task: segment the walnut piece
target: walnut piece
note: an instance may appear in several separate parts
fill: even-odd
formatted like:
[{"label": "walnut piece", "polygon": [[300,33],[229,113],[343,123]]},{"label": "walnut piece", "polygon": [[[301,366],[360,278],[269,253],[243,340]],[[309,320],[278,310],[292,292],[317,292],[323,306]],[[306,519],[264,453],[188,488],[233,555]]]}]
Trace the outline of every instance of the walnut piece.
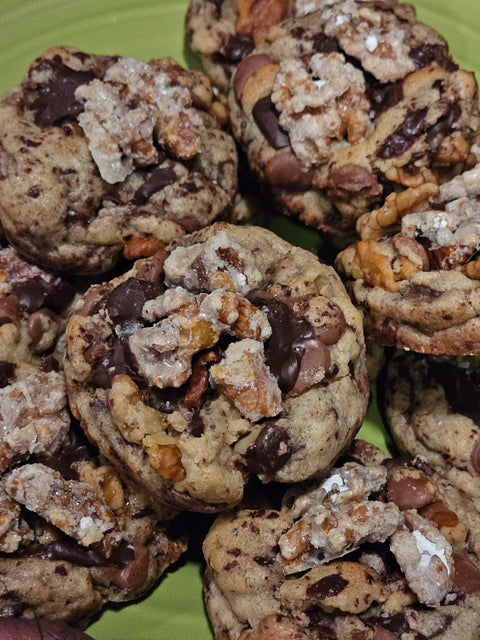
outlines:
[{"label": "walnut piece", "polygon": [[65,480],[60,473],[42,464],[34,463],[24,465],[16,468],[8,475],[5,481],[5,489],[8,495],[58,528],[68,535],[74,538],[81,544],[86,546],[102,541],[106,532],[113,528],[115,517],[104,501],[89,484],[72,480]]}]

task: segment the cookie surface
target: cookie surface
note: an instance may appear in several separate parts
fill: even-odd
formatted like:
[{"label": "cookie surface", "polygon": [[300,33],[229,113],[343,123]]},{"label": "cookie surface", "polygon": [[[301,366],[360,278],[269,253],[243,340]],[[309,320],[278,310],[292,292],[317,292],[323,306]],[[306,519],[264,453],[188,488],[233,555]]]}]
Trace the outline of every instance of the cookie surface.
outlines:
[{"label": "cookie surface", "polygon": [[346,280],[348,290],[364,314],[366,335],[381,344],[428,354],[472,355],[480,353],[480,263],[477,254],[480,243],[480,163],[439,186],[431,183],[410,188],[402,194],[391,194],[383,206],[361,217],[357,226],[361,239],[337,255],[336,267]]},{"label": "cookie surface", "polygon": [[346,0],[334,3],[320,3],[319,9],[305,16],[287,19],[270,30],[265,41],[257,46],[235,69],[229,99],[233,131],[247,155],[252,169],[267,187],[280,210],[326,232],[338,246],[354,233],[356,218],[381,203],[391,191],[402,192],[412,183],[432,182],[437,184],[470,161],[470,150],[479,121],[477,85],[473,74],[459,69],[449,56],[447,44],[437,32],[418,21],[411,5],[388,0],[380,3]]},{"label": "cookie surface", "polygon": [[145,63],[134,59],[92,55],[67,47],[56,47],[48,50],[33,62],[21,85],[2,98],[0,105],[0,218],[7,238],[23,256],[47,268],[76,273],[94,273],[109,270],[128,242],[127,252],[133,257],[151,254],[158,246],[213,221],[228,211],[235,196],[237,185],[237,156],[234,141],[222,128],[227,119],[224,106],[215,98],[210,83],[202,73],[184,69],[170,57]]},{"label": "cookie surface", "polygon": [[480,440],[480,363],[477,357],[450,358],[444,357],[435,357],[413,353],[395,352],[387,366],[384,404],[389,426],[395,440],[401,450],[412,455],[421,455],[429,464],[443,473],[469,495],[480,498],[480,469],[479,462]]},{"label": "cookie surface", "polygon": [[276,507],[246,508],[219,515],[207,535],[203,546],[207,567],[205,578],[205,601],[217,640],[250,640],[264,638],[330,639],[361,638],[367,640],[381,639],[440,638],[444,640],[464,637],[473,640],[478,637],[480,626],[480,574],[478,529],[480,514],[469,499],[429,467],[422,459],[390,459],[373,446],[356,440],[347,456],[317,483],[293,489],[285,494],[282,504]]},{"label": "cookie surface", "polygon": [[349,443],[364,419],[369,394],[361,320],[333,269],[321,263],[312,253],[291,245],[266,229],[218,223],[185,237],[150,259],[137,262],[132,271],[109,283],[91,288],[67,326],[66,371],[72,409],[89,435],[101,449],[133,481],[147,489],[155,500],[167,501],[194,510],[218,510],[239,502],[247,478],[253,474],[267,481],[293,482],[315,475],[330,465]]},{"label": "cookie surface", "polygon": [[43,360],[41,365],[0,363],[0,405],[1,409],[0,432],[1,453],[0,500],[1,523],[0,538],[0,618],[45,618],[83,625],[108,602],[118,602],[138,598],[154,584],[168,566],[175,562],[186,548],[185,540],[168,533],[168,522],[176,513],[160,507],[156,513],[141,494],[124,486],[114,468],[87,441],[79,428],[72,423],[68,407],[64,376],[52,357]]},{"label": "cookie surface", "polygon": [[61,277],[52,274],[22,259],[11,246],[0,249],[0,361],[19,362],[38,361],[41,355],[54,347],[57,340],[64,331],[70,306],[74,299],[76,290],[73,284]]}]

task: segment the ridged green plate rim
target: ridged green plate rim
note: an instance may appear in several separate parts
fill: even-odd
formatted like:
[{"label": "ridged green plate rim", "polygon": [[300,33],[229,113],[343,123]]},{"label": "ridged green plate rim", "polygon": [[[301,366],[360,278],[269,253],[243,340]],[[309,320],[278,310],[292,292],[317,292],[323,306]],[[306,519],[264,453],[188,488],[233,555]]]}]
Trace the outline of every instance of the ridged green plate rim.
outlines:
[{"label": "ridged green plate rim", "polygon": [[[184,45],[183,26],[188,0],[160,0],[154,1],[124,0],[2,0],[0,10],[0,93],[6,92],[21,80],[30,62],[46,48],[53,45],[71,45],[90,52],[131,56],[145,60],[156,57],[171,56],[184,65],[198,67],[198,62]],[[108,609],[87,630],[95,640],[212,640],[213,636],[205,614],[202,597],[202,568],[198,541],[189,555],[163,577],[152,593],[138,603]],[[448,40],[453,57],[463,68],[474,71],[480,79],[480,3],[476,0],[418,0],[414,3],[420,19],[434,27]],[[318,243],[316,234],[291,221],[280,220],[272,223],[273,230],[308,249]],[[374,398],[360,435],[385,449],[388,442]]]}]

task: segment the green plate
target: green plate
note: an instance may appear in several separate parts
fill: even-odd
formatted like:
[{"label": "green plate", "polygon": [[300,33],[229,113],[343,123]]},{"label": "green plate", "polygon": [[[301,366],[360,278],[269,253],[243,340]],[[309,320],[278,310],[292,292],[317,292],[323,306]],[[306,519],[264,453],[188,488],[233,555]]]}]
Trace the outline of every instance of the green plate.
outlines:
[{"label": "green plate", "polygon": [[[155,57],[172,56],[182,64],[199,66],[195,58],[184,46],[183,23],[188,0],[47,0],[1,0],[0,21],[0,93],[5,92],[20,81],[31,60],[51,45],[71,45],[91,52],[135,57],[146,60]],[[166,574],[151,594],[140,602],[107,610],[87,630],[95,640],[212,640],[213,636],[203,609],[200,549],[198,541],[186,559]],[[480,5],[478,0],[416,0],[415,4],[420,19],[437,29],[449,42],[453,57],[464,68],[475,71],[480,80]],[[272,228],[296,243],[309,247],[318,243],[317,235],[290,221],[282,220],[272,223]],[[389,440],[381,426],[381,418],[374,399],[360,435],[386,449]]]}]

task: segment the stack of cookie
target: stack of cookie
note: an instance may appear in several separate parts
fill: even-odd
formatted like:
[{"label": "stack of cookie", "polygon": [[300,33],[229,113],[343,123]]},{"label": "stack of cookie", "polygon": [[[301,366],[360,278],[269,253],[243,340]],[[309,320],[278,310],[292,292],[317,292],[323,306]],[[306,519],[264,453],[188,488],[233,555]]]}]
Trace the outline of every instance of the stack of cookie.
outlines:
[{"label": "stack of cookie", "polygon": [[[324,238],[339,249],[334,264],[362,317],[367,344],[379,355],[386,348],[389,362],[382,396],[388,426],[400,451],[412,457],[409,462],[378,459],[375,463],[388,468],[386,484],[369,490],[361,499],[338,470],[321,485],[305,488],[292,516],[289,500],[277,510],[240,511],[220,518],[207,536],[207,605],[217,638],[311,637],[345,638],[478,637],[478,546],[474,533],[480,505],[480,384],[478,357],[480,350],[480,182],[480,168],[478,88],[473,74],[459,68],[439,34],[417,20],[413,7],[393,0],[374,2],[355,0],[303,2],[258,1],[218,3],[194,0],[187,15],[187,36],[214,82],[227,93],[233,134],[248,159],[250,168],[279,211],[319,230]],[[378,498],[384,510],[395,503],[399,509],[388,532],[379,520],[376,535],[358,533],[373,515],[370,511]],[[453,585],[443,578],[451,551],[457,559]],[[420,590],[434,585],[441,590],[430,600]],[[363,590],[367,567],[379,572]],[[372,381],[378,374],[378,359],[369,368]],[[466,591],[460,583],[468,574],[473,579]],[[432,581],[422,571],[428,567],[437,577]],[[331,552],[329,535],[339,544]],[[354,494],[355,506],[345,507]]]},{"label": "stack of cookie", "polygon": [[[394,0],[256,0],[191,0],[186,19],[187,41],[201,56],[206,74],[185,68],[169,57],[149,60],[91,54],[69,47],[51,47],[33,62],[22,82],[0,100],[0,478],[0,618],[43,618],[83,626],[108,602],[131,600],[143,595],[186,550],[193,522],[206,515],[213,524],[204,541],[206,606],[217,640],[303,639],[478,638],[480,627],[480,443],[479,426],[480,276],[480,120],[476,79],[452,60],[443,37],[417,20],[413,7]],[[239,172],[239,155],[248,164],[249,184],[263,193],[281,214],[295,217],[338,253],[332,264],[265,228],[253,224]],[[380,366],[369,354],[389,354],[386,412],[395,440],[408,457],[393,459],[357,437]]]}]

